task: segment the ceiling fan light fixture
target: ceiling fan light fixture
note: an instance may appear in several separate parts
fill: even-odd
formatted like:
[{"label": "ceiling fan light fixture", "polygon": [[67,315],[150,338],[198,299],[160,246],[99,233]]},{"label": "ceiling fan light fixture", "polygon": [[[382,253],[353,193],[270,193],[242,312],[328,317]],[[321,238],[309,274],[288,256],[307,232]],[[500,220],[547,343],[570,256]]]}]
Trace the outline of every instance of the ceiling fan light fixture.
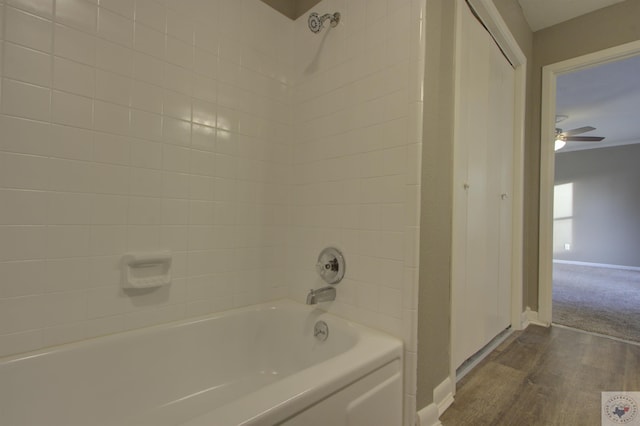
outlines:
[{"label": "ceiling fan light fixture", "polygon": [[564,131],[560,128],[556,128],[555,130],[554,151],[557,151],[561,149],[565,146],[567,141],[586,142],[599,142],[605,139],[604,137],[594,136],[576,136],[583,133],[590,132],[597,129],[595,127],[589,126],[585,126],[578,128]]},{"label": "ceiling fan light fixture", "polygon": [[565,141],[561,139],[556,139],[554,143],[554,151],[557,151],[561,149],[566,145],[566,141]]}]

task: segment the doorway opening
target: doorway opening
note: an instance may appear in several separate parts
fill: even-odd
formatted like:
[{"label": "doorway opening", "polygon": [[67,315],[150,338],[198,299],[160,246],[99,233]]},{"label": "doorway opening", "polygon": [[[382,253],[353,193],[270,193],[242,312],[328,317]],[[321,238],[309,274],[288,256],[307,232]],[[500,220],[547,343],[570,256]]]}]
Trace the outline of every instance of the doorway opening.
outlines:
[{"label": "doorway opening", "polygon": [[[543,105],[541,176],[539,317],[542,322],[552,322],[597,333],[640,342],[640,325],[635,325],[640,314],[640,259],[632,245],[640,239],[640,226],[636,224],[640,208],[640,193],[636,190],[640,172],[635,172],[640,155],[640,128],[633,117],[636,101],[640,106],[640,81],[637,76],[640,63],[640,41],[621,46],[548,66],[543,69]],[[604,141],[594,142],[590,136],[586,141],[568,142],[565,148],[555,151],[553,142],[558,133],[574,128],[581,129],[577,134],[604,136]],[[619,84],[624,79],[625,65],[628,69],[638,66],[628,83],[635,87],[628,89]],[[628,173],[636,173],[637,177],[629,177]]]}]

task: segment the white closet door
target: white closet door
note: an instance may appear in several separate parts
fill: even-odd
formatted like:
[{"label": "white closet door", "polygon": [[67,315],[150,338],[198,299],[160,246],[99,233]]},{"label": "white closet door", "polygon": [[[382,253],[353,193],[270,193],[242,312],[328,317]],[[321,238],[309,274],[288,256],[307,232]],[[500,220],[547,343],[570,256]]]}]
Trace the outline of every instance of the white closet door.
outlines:
[{"label": "white closet door", "polygon": [[456,115],[454,157],[454,191],[452,289],[452,357],[456,368],[509,325],[510,287],[511,260],[507,256],[511,249],[511,212],[503,207],[511,204],[508,198],[512,163],[514,85],[514,71],[488,33],[477,21],[463,2],[459,2],[460,7],[459,26],[456,57],[458,62],[456,78]]},{"label": "white closet door", "polygon": [[490,116],[495,123],[495,139],[498,150],[496,157],[499,162],[496,166],[496,191],[493,195],[498,205],[496,212],[499,218],[498,225],[499,253],[497,295],[497,315],[491,329],[492,336],[498,334],[510,325],[511,293],[512,239],[513,214],[512,210],[513,170],[514,116],[515,88],[515,73],[513,68],[497,48],[491,49],[492,55],[491,61],[492,67],[492,86],[490,90],[490,109],[496,112]]},{"label": "white closet door", "polygon": [[489,107],[492,112],[489,117],[492,128],[488,136],[490,141],[494,146],[493,157],[495,161],[489,166],[494,168],[494,191],[491,195],[493,202],[492,214],[496,215],[495,239],[498,245],[497,258],[498,262],[497,266],[496,285],[497,297],[495,301],[496,315],[490,325],[488,339],[494,337],[510,325],[511,287],[511,247],[513,222],[512,217],[513,204],[511,198],[513,190],[513,152],[515,85],[515,73],[513,68],[496,45],[490,51],[491,78],[489,85]]}]

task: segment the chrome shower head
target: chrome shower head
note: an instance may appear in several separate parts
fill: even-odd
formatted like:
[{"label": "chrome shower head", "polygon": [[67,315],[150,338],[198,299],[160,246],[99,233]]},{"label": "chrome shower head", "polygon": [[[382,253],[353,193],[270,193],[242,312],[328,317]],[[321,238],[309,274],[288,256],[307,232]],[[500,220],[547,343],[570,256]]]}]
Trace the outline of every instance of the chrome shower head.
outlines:
[{"label": "chrome shower head", "polygon": [[328,13],[321,16],[317,13],[314,12],[309,15],[308,22],[309,27],[312,32],[317,33],[323,28],[324,22],[329,18],[331,27],[336,27],[340,20],[340,14],[341,13],[337,12],[333,14]]}]

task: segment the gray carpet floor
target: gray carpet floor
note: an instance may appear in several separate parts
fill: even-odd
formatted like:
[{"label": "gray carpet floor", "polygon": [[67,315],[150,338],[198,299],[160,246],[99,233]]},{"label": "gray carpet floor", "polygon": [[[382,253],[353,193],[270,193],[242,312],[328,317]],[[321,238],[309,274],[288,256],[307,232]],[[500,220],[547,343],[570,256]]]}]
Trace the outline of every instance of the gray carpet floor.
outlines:
[{"label": "gray carpet floor", "polygon": [[577,265],[554,263],[553,270],[553,295],[552,322],[583,330],[602,334],[633,341],[640,342],[640,271],[633,271]]}]

